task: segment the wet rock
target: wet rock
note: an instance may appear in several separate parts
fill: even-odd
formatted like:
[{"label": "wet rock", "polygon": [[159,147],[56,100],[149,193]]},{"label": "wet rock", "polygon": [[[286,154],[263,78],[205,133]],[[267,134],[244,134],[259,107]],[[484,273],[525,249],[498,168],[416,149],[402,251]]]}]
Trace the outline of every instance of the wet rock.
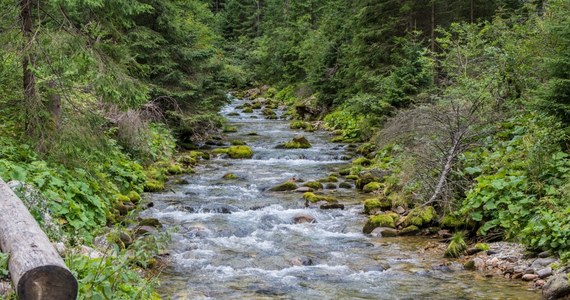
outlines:
[{"label": "wet rock", "polygon": [[380,227],[384,227],[395,228],[395,222],[399,217],[400,216],[392,212],[388,212],[390,213],[386,213],[378,215],[371,216],[366,223],[363,228],[363,233],[368,234],[370,234],[375,228]]},{"label": "wet rock", "polygon": [[325,186],[326,189],[337,189],[337,185],[333,183],[327,183]]},{"label": "wet rock", "polygon": [[552,251],[545,251],[538,254],[539,259],[540,258],[547,258],[552,256]]},{"label": "wet rock", "polygon": [[352,189],[353,186],[351,186],[353,185],[347,182],[343,182],[339,184],[339,188],[348,189]]},{"label": "wet rock", "polygon": [[414,235],[418,234],[420,230],[419,229],[418,227],[414,225],[410,225],[402,229],[399,233],[399,235],[404,236]]},{"label": "wet rock", "polygon": [[473,248],[469,248],[466,250],[466,254],[469,255],[473,255],[482,251],[482,250],[477,248],[471,247]]},{"label": "wet rock", "polygon": [[390,209],[392,205],[390,201],[386,198],[384,197],[380,197],[378,198],[366,199],[364,202],[364,213],[367,214],[371,214],[374,210],[385,211]]},{"label": "wet rock", "polygon": [[313,192],[314,190],[312,188],[308,187],[300,187],[296,189],[295,188],[294,192],[298,192],[302,193],[309,192]]},{"label": "wet rock", "polygon": [[227,153],[230,158],[235,159],[251,159],[253,156],[253,151],[249,146],[245,146],[244,145],[240,146],[232,146],[228,148],[228,152]]},{"label": "wet rock", "polygon": [[229,214],[240,211],[241,210],[237,207],[232,205],[226,204],[220,204],[214,203],[216,204],[211,204],[206,206],[201,209],[200,210],[205,213],[214,213]]},{"label": "wet rock", "polygon": [[370,234],[371,236],[378,237],[394,237],[398,236],[398,230],[394,229],[395,228],[381,227],[377,227],[379,228],[375,228]]},{"label": "wet rock", "polygon": [[279,185],[273,187],[268,190],[270,191],[292,191],[297,189],[297,185],[293,182],[286,182]]},{"label": "wet rock", "polygon": [[551,267],[547,267],[542,269],[541,269],[536,272],[537,275],[542,279],[552,275],[553,273],[553,271]]},{"label": "wet rock", "polygon": [[309,266],[313,265],[313,261],[311,258],[307,257],[296,257],[291,260],[291,264],[297,266]]},{"label": "wet rock", "polygon": [[534,281],[534,287],[538,289],[542,289],[546,283],[546,281],[541,279]]},{"label": "wet rock", "polygon": [[452,236],[452,235],[449,230],[445,229],[437,231],[438,237],[443,238],[445,239],[453,237]]},{"label": "wet rock", "polygon": [[134,233],[136,237],[142,236],[145,235],[158,235],[158,231],[155,227],[149,226],[141,226],[136,228]]},{"label": "wet rock", "polygon": [[336,203],[332,203],[330,204],[322,204],[320,207],[320,209],[326,210],[333,209],[337,209],[344,210],[345,206],[342,204]]},{"label": "wet rock", "polygon": [[162,227],[162,225],[158,219],[154,218],[147,218],[140,220],[138,224],[139,227],[144,226],[149,226],[153,227],[158,228]]},{"label": "wet rock", "polygon": [[539,278],[538,275],[534,274],[525,274],[522,276],[522,280],[525,281],[532,281]]},{"label": "wet rock", "polygon": [[483,271],[485,268],[485,263],[483,259],[477,257],[473,259],[474,267],[476,270]]},{"label": "wet rock", "polygon": [[280,149],[301,149],[311,148],[312,146],[308,140],[303,136],[297,136],[292,139],[292,140],[282,144],[280,144],[275,148]]},{"label": "wet rock", "polygon": [[304,187],[308,187],[316,190],[321,189],[323,189],[323,184],[319,182],[315,181],[309,181],[303,184]]},{"label": "wet rock", "polygon": [[315,223],[317,222],[315,218],[313,216],[306,214],[299,214],[293,217],[293,222],[294,224],[309,223]]},{"label": "wet rock", "polygon": [[549,300],[560,299],[569,295],[570,295],[570,286],[568,280],[567,274],[561,273],[562,274],[557,274],[549,278],[549,279],[546,283],[543,288],[543,293],[542,291],[543,298]]},{"label": "wet rock", "polygon": [[318,195],[311,192],[307,192],[303,194],[303,199],[309,202],[314,203],[321,201],[329,202],[331,203],[335,203],[338,201],[332,197],[328,196]]},{"label": "wet rock", "polygon": [[239,178],[236,174],[232,173],[228,173],[224,174],[222,178],[228,180],[234,180]]},{"label": "wet rock", "polygon": [[368,193],[374,192],[384,188],[384,186],[382,183],[376,182],[371,182],[362,187],[363,192]]}]

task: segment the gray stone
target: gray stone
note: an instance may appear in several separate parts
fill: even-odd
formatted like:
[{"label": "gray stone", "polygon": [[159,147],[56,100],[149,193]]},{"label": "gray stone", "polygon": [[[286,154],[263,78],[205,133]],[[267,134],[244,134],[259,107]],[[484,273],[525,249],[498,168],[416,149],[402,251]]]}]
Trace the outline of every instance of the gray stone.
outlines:
[{"label": "gray stone", "polygon": [[550,251],[545,251],[538,254],[539,259],[540,258],[546,258],[552,256],[552,252]]},{"label": "gray stone", "polygon": [[311,192],[315,191],[311,188],[307,187],[300,187],[296,189],[295,188],[294,192],[298,192],[303,193],[307,192]]},{"label": "gray stone", "polygon": [[541,269],[538,271],[537,270],[537,275],[542,279],[552,275],[553,273],[553,271],[551,267],[548,267]]},{"label": "gray stone", "polygon": [[568,282],[567,274],[558,274],[553,276],[549,278],[544,287],[542,292],[543,298],[549,300],[560,299],[566,296],[570,295],[570,286]]},{"label": "gray stone", "polygon": [[331,209],[337,209],[344,210],[345,206],[343,204],[335,203],[331,203],[329,204],[322,204],[320,207],[320,209],[326,210]]},{"label": "gray stone", "polygon": [[534,261],[531,265],[530,267],[536,270],[538,270],[546,267],[552,263],[556,262],[557,260],[556,258],[550,257],[548,258],[539,258]]},{"label": "gray stone", "polygon": [[352,189],[353,186],[351,186],[353,185],[347,182],[343,182],[339,184],[339,188],[348,189]]},{"label": "gray stone", "polygon": [[371,233],[372,236],[377,237],[394,237],[398,235],[398,231],[396,229],[385,227],[376,227]]},{"label": "gray stone", "polygon": [[397,206],[399,207],[396,207],[395,212],[399,214],[403,214],[407,211],[401,206]]},{"label": "gray stone", "polygon": [[299,214],[294,217],[293,218],[293,223],[297,224],[306,223],[316,223],[316,219],[312,216],[307,214]]}]

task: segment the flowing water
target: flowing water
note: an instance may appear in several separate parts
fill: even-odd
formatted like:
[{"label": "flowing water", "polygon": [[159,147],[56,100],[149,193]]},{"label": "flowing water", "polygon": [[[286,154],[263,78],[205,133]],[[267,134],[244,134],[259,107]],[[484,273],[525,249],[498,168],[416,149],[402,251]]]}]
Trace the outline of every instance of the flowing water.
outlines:
[{"label": "flowing water", "polygon": [[[308,180],[319,179],[347,164],[345,147],[329,143],[330,135],[325,132],[303,133],[312,144],[313,148],[296,150],[275,149],[275,145],[289,140],[300,132],[289,129],[288,122],[280,120],[265,120],[257,110],[250,114],[241,113],[236,107],[246,101],[235,99],[221,113],[240,112],[241,116],[229,117],[230,125],[237,126],[238,132],[229,134],[227,141],[235,139],[244,141],[253,148],[255,155],[251,160],[211,159],[197,168],[197,174],[185,176],[189,184],[174,186],[172,191],[149,196],[156,206],[142,213],[146,217],[156,217],[168,228],[175,227],[170,248],[170,264],[161,277],[161,293],[168,299],[538,299],[538,294],[528,290],[520,282],[484,277],[479,274],[440,266],[445,260],[424,251],[425,246],[436,241],[418,237],[394,238],[371,237],[360,233],[367,218],[361,214],[362,208],[361,201],[366,197],[353,189],[340,189],[327,191],[346,205],[345,210],[322,210],[317,207],[306,207],[299,192],[269,192],[265,189],[293,178]],[[315,223],[294,224],[293,218],[300,215],[309,215],[316,219]],[[236,180],[223,180],[223,174],[231,171],[240,177]],[[259,135],[247,135],[254,131]]]}]

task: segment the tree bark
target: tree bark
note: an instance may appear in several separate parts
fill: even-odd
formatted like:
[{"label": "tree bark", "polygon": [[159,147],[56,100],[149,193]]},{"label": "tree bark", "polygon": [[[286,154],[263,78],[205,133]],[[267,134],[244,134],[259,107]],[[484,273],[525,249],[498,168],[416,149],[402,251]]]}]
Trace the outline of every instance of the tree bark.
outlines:
[{"label": "tree bark", "polygon": [[0,249],[9,255],[9,266],[10,274],[20,300],[36,299],[49,300],[73,300],[77,299],[78,284],[76,279],[67,268],[64,262],[30,213],[20,200],[2,179],[0,179],[0,208],[3,213],[0,216]]},{"label": "tree bark", "polygon": [[37,125],[33,117],[37,112],[35,76],[31,70],[35,64],[34,59],[29,50],[33,41],[32,14],[32,0],[20,0],[20,8],[22,27],[22,31],[25,44],[22,64],[23,74],[24,106],[26,110],[26,118],[25,127],[26,133],[30,136],[35,135]]}]

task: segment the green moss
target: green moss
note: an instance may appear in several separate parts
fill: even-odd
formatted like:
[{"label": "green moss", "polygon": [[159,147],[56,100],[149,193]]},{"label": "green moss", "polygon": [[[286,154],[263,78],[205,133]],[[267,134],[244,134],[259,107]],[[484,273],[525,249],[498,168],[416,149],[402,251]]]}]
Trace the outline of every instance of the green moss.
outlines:
[{"label": "green moss", "polygon": [[117,194],[115,197],[116,203],[120,203],[129,202],[130,200],[130,198],[128,196],[120,194]]},{"label": "green moss", "polygon": [[489,244],[485,243],[478,243],[473,247],[476,249],[482,251],[486,251],[490,250],[490,248]]},{"label": "green moss", "polygon": [[304,121],[294,121],[290,124],[290,128],[293,129],[300,129],[310,132],[314,131],[314,130],[313,126],[309,123]]},{"label": "green moss", "polygon": [[248,145],[243,141],[237,140],[233,140],[232,139],[231,144],[235,146],[244,145]]},{"label": "green moss", "polygon": [[253,109],[250,107],[248,107],[244,109],[241,111],[244,113],[253,113]]},{"label": "green moss", "polygon": [[445,228],[458,228],[465,225],[465,224],[466,223],[456,216],[451,214],[448,214],[443,217],[440,222],[441,226]]},{"label": "green moss", "polygon": [[189,155],[182,155],[177,158],[177,162],[186,165],[193,165],[197,163],[197,159]]},{"label": "green moss", "polygon": [[339,175],[344,176],[350,175],[351,171],[351,169],[349,168],[343,168],[345,169],[341,169],[339,172]]},{"label": "green moss", "polygon": [[356,149],[356,151],[357,153],[362,155],[367,156],[376,150],[376,145],[372,143],[365,143],[361,145]]},{"label": "green moss", "polygon": [[371,199],[366,199],[364,202],[364,212],[365,214],[369,214],[374,210],[376,209],[384,211],[390,209],[392,205],[391,204],[387,198],[373,198]]},{"label": "green moss", "polygon": [[371,164],[371,161],[368,159],[364,157],[361,157],[354,159],[352,162],[353,165],[368,166],[372,165]]},{"label": "green moss", "polygon": [[267,107],[262,110],[262,115],[266,116],[275,115],[275,111],[274,113],[273,109]]},{"label": "green moss", "polygon": [[311,148],[312,146],[308,140],[304,137],[302,136],[298,136],[300,137],[295,137],[290,141],[285,143],[278,146],[278,148],[293,149],[297,149],[302,148],[306,149],[307,148]]},{"label": "green moss", "polygon": [[436,214],[435,210],[431,205],[426,207],[419,207],[412,209],[406,217],[405,217],[403,222],[404,226],[414,225],[420,227],[421,227],[430,223],[436,218]]},{"label": "green moss", "polygon": [[190,156],[194,158],[200,158],[205,160],[209,160],[210,158],[210,154],[208,153],[203,152],[199,151],[190,151]]},{"label": "green moss", "polygon": [[357,180],[359,178],[358,175],[347,175],[345,178],[348,180]]},{"label": "green moss", "polygon": [[411,225],[404,228],[400,231],[400,235],[414,235],[418,233],[419,232],[419,228],[418,227],[414,225]]},{"label": "green moss", "polygon": [[389,214],[381,214],[379,215],[375,215],[370,217],[366,223],[363,228],[363,233],[370,234],[375,228],[380,227],[384,227],[395,228],[395,222],[393,217]]},{"label": "green moss", "polygon": [[184,171],[183,167],[179,164],[175,163],[168,166],[167,170],[167,174],[172,175],[180,174],[184,173]]},{"label": "green moss", "polygon": [[330,142],[335,143],[341,143],[345,142],[345,139],[347,139],[343,136],[337,136],[333,137],[330,141]]},{"label": "green moss", "polygon": [[228,154],[230,158],[237,159],[249,159],[253,157],[253,152],[251,148],[247,146],[230,146],[227,153]]},{"label": "green moss", "polygon": [[238,176],[233,173],[227,173],[223,175],[223,179],[230,180],[234,180],[239,178]]},{"label": "green moss", "polygon": [[456,258],[462,255],[467,248],[467,246],[463,238],[463,234],[460,232],[454,234],[449,245],[448,246],[447,250],[445,252],[444,256],[450,258]]},{"label": "green moss", "polygon": [[166,188],[165,187],[164,183],[155,179],[148,179],[144,187],[144,191],[147,192],[160,192],[164,190]]},{"label": "green moss", "polygon": [[233,126],[223,126],[222,130],[224,133],[228,133],[237,132],[237,127]]},{"label": "green moss", "polygon": [[139,203],[141,199],[141,196],[135,191],[130,191],[127,195],[131,202],[137,204],[135,203]]},{"label": "green moss", "polygon": [[376,182],[370,182],[363,187],[363,191],[367,193],[369,193],[383,189],[384,185],[382,183]]},{"label": "green moss", "polygon": [[211,151],[214,154],[227,154],[229,150],[229,148],[218,148]]},{"label": "green moss", "polygon": [[306,182],[302,185],[305,187],[308,187],[316,190],[321,189],[323,189],[323,187],[322,183],[314,181],[308,181],[310,182]]},{"label": "green moss", "polygon": [[[408,198],[406,197],[404,193],[396,192],[398,193],[392,193],[388,194],[388,198],[392,206],[392,207],[396,207],[400,206],[404,208],[408,208],[409,202]],[[384,192],[386,195],[386,188]]]},{"label": "green moss", "polygon": [[321,201],[332,202],[338,202],[332,197],[328,196],[318,195],[314,193],[310,192],[307,192],[303,194],[303,199],[313,203]]},{"label": "green moss", "polygon": [[273,187],[268,190],[270,191],[289,191],[297,189],[297,185],[293,182],[286,182],[279,185]]},{"label": "green moss", "polygon": [[324,183],[333,182],[338,182],[338,178],[335,176],[327,176],[329,177],[319,179],[319,180],[316,181]]},{"label": "green moss", "polygon": [[240,116],[240,114],[236,112],[231,112],[226,115],[228,116]]}]

